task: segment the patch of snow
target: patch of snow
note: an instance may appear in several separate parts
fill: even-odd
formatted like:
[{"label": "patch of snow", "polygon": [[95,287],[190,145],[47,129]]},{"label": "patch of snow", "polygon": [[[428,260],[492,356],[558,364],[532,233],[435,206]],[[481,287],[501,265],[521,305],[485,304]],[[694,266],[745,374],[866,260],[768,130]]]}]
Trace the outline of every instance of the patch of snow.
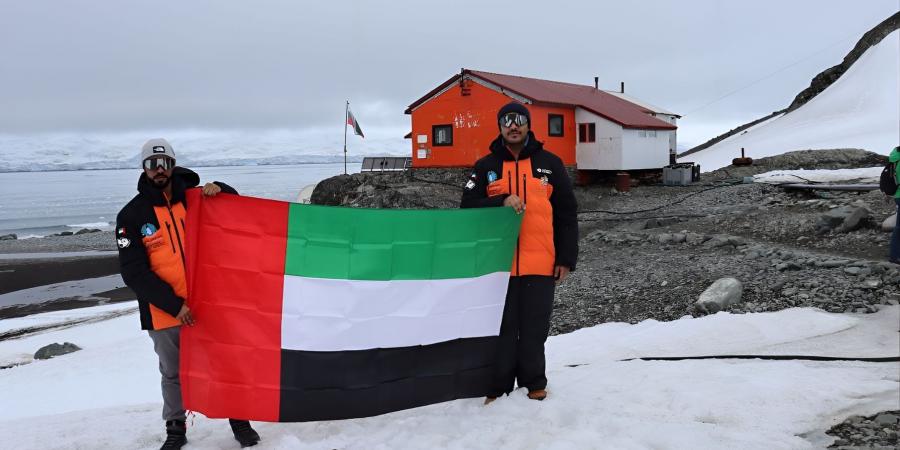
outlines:
[{"label": "patch of snow", "polygon": [[812,182],[825,183],[834,183],[846,181],[857,181],[861,183],[878,183],[883,167],[872,167],[868,168],[845,169],[825,170],[807,170],[803,169],[795,170],[780,170],[767,172],[753,176],[754,182],[771,184]]},{"label": "patch of snow", "polygon": [[[458,400],[364,419],[284,424],[255,423],[263,439],[260,448],[285,449],[519,448],[564,449],[599,448],[632,449],[809,449],[823,446],[800,437],[820,432],[852,415],[900,408],[900,363],[887,363],[735,360],[663,361],[618,361],[627,357],[734,353],[795,354],[842,356],[896,356],[900,349],[895,333],[900,307],[892,306],[870,315],[831,314],[808,308],[744,315],[721,313],[701,318],[685,318],[671,322],[645,321],[638,324],[609,323],[550,338],[547,342],[549,398],[543,402],[529,401],[521,390],[484,407],[481,399]],[[66,448],[158,448],[163,437],[157,360],[147,333],[138,330],[137,316],[130,316],[0,343],[0,356],[35,350],[46,343],[68,341],[83,347],[83,351],[0,371],[0,430],[6,447],[25,449]],[[236,446],[225,422],[197,416],[188,431],[191,449],[216,449]]]},{"label": "patch of snow", "polygon": [[62,282],[0,294],[0,307],[15,305],[24,305],[38,303],[64,298],[87,297],[93,294],[112,290],[126,286],[120,274]]}]

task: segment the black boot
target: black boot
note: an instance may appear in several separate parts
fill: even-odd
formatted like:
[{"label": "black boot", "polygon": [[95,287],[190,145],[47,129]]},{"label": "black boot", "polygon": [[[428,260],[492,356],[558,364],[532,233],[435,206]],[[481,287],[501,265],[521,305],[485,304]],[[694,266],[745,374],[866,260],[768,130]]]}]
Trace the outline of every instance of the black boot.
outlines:
[{"label": "black boot", "polygon": [[166,422],[166,427],[167,437],[160,450],[177,450],[182,448],[187,443],[185,422],[180,420],[171,420]]},{"label": "black boot", "polygon": [[261,439],[259,435],[250,425],[249,421],[229,419],[230,424],[235,438],[241,445],[241,447],[246,447],[255,446]]}]

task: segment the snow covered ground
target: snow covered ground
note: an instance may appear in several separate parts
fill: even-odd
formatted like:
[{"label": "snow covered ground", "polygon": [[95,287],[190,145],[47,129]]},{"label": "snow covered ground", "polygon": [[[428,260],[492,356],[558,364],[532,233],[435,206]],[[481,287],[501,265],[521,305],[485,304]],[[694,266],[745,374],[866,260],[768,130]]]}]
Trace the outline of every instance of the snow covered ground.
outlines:
[{"label": "snow covered ground", "polygon": [[741,156],[740,149],[745,148],[747,157],[759,158],[781,154],[789,151],[809,149],[857,148],[885,154],[900,143],[900,57],[900,31],[894,31],[860,57],[839,79],[817,96],[801,107],[789,113],[777,116],[692,155],[687,158],[700,164],[704,171],[710,171],[729,165],[732,159]]},{"label": "snow covered ground", "polygon": [[754,182],[761,183],[777,184],[786,183],[804,183],[808,182],[825,183],[836,183],[850,181],[855,181],[861,183],[878,183],[883,167],[871,167],[869,168],[843,169],[827,170],[822,169],[808,170],[803,169],[795,170],[781,170],[762,173],[754,176]]},{"label": "snow covered ground", "polygon": [[[255,425],[264,439],[258,448],[361,449],[485,448],[548,449],[801,449],[827,446],[824,430],[851,415],[900,408],[900,363],[733,360],[662,361],[618,361],[631,357],[721,354],[795,354],[841,356],[897,356],[900,350],[897,336],[900,307],[891,305],[872,315],[829,314],[815,309],[792,309],[771,313],[737,315],[722,313],[701,318],[686,317],[672,322],[609,323],[550,338],[547,347],[550,398],[543,402],[529,401],[521,390],[486,407],[480,399],[466,399],[364,419],[329,422]],[[136,314],[0,342],[0,360],[29,362],[31,352],[48,343],[70,341],[85,350],[44,361],[37,361],[0,371],[0,430],[5,448],[30,449],[79,448],[157,448],[162,441],[159,377],[149,336],[140,331]],[[237,448],[224,421],[196,416],[189,430],[189,449]],[[4,320],[4,329],[59,322],[135,306],[118,304]]]}]

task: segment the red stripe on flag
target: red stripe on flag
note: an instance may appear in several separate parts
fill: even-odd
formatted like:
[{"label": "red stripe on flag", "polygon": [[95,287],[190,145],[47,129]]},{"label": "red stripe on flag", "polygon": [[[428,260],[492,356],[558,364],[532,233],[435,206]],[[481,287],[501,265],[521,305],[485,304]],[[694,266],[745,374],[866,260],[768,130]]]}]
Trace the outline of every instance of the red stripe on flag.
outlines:
[{"label": "red stripe on flag", "polygon": [[281,317],[289,203],[223,194],[210,198],[203,197],[198,189],[190,189],[187,197],[186,240],[186,260],[189,296],[188,303],[197,323],[192,327],[183,327],[181,335],[181,378],[184,408],[202,413],[208,417],[278,421],[280,408],[281,340]]}]

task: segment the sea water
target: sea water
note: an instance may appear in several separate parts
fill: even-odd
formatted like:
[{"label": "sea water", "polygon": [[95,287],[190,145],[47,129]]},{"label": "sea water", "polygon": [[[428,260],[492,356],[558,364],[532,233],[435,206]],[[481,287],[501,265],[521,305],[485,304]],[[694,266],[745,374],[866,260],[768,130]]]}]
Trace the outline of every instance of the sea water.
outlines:
[{"label": "sea water", "polygon": [[[65,231],[76,231],[83,228],[113,229],[117,212],[137,193],[136,188],[141,169],[130,169],[0,173],[0,235],[15,233],[19,239],[44,236]],[[287,201],[297,201],[301,190],[324,179],[345,172],[343,163],[243,166],[192,167],[200,176],[201,182],[220,181],[227,183],[244,195]],[[360,163],[347,163],[347,173],[360,172]]]}]

